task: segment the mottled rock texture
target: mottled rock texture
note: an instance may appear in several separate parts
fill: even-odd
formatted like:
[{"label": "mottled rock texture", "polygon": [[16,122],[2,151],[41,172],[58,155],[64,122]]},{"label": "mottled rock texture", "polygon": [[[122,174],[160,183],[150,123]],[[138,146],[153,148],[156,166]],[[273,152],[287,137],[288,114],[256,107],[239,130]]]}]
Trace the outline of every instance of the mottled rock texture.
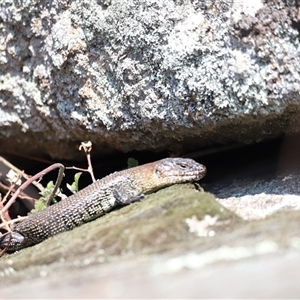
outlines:
[{"label": "mottled rock texture", "polygon": [[[220,298],[225,296],[229,298],[295,298],[299,295],[300,227],[300,211],[281,212],[262,220],[244,221],[218,203],[211,194],[194,190],[192,185],[177,185],[159,191],[146,197],[143,201],[124,207],[92,222],[55,236],[41,243],[10,255],[7,254],[0,258],[0,284],[1,296],[5,299],[19,299],[102,298],[153,298]],[[218,222],[209,228],[215,231],[215,235],[210,237],[199,236],[190,231],[185,219],[195,215],[200,221],[207,214],[220,217]]]},{"label": "mottled rock texture", "polygon": [[287,131],[297,131],[297,113],[300,101],[299,9],[297,1],[282,0],[262,1],[222,1],[124,0],[23,1],[1,0],[0,8],[0,150],[34,153],[38,156],[48,154],[54,158],[74,159],[78,154],[74,146],[83,140],[93,140],[97,154],[103,155],[117,151],[150,150],[191,151],[203,146],[232,143],[249,143],[277,136]]}]

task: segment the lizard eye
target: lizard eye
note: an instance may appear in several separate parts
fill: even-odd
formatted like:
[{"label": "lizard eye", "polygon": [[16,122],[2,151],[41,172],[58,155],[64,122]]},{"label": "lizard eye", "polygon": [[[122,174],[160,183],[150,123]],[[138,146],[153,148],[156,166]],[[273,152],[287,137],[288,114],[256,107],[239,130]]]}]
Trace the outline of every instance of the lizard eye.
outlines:
[{"label": "lizard eye", "polygon": [[179,165],[182,169],[186,169],[187,167],[187,165],[185,164],[181,164],[183,163],[179,164]]}]

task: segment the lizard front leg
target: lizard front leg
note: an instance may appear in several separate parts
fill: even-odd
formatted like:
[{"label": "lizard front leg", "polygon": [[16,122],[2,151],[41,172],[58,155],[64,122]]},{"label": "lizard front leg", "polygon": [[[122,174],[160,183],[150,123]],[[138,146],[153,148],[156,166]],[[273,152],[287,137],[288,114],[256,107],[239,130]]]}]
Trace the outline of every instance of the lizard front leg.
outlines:
[{"label": "lizard front leg", "polygon": [[121,205],[127,205],[133,202],[139,201],[145,197],[144,193],[143,195],[142,193],[134,196],[130,195],[129,195],[128,191],[126,194],[125,190],[120,187],[116,187],[115,189],[114,187],[113,194],[114,195],[116,202],[116,204]]}]

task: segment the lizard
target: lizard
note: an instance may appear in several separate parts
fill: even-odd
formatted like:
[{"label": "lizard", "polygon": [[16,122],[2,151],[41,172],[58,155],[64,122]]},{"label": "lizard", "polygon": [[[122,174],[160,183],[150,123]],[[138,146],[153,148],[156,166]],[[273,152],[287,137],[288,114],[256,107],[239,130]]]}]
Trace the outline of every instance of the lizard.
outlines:
[{"label": "lizard", "polygon": [[206,167],[192,159],[186,158],[166,158],[160,160],[113,173],[93,183],[67,198],[50,206],[45,209],[29,215],[27,219],[15,224],[11,232],[6,233],[0,237],[0,249],[5,249],[9,252],[14,252],[41,242],[52,236],[62,232],[71,230],[76,227],[102,216],[117,206],[130,204],[130,203],[141,200],[146,194],[152,193],[160,189],[174,184],[192,181],[197,181],[204,177],[206,173]]}]

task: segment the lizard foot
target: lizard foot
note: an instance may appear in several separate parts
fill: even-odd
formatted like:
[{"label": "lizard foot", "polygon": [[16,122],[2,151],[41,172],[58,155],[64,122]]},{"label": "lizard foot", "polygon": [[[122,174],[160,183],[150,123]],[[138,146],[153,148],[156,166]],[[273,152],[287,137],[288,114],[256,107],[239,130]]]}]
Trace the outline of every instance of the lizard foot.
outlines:
[{"label": "lizard foot", "polygon": [[127,205],[133,202],[139,201],[145,197],[145,196],[146,195],[142,194],[135,196],[128,197],[124,194],[118,189],[116,189],[113,191],[117,204],[122,205]]}]

